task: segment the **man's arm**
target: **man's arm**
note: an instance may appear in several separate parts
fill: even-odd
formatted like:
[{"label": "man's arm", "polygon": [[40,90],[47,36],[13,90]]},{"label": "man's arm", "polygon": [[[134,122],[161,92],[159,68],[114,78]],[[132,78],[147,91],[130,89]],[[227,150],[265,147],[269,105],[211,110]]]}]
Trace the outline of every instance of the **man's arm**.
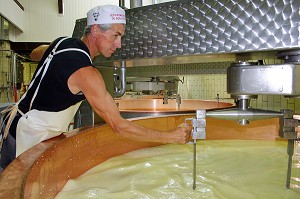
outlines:
[{"label": "man's arm", "polygon": [[146,141],[168,143],[184,143],[188,142],[190,137],[191,127],[188,126],[175,129],[170,132],[164,132],[148,128],[129,121],[121,117],[121,116],[115,102],[111,96],[106,90],[105,84],[101,75],[98,70],[93,67],[84,67],[72,74],[68,81],[69,89],[74,93],[83,92],[91,106],[92,106],[95,112],[106,121],[116,133],[128,138],[137,140],[142,141]]},{"label": "man's arm", "polygon": [[49,46],[50,45],[40,45],[31,52],[30,57],[32,61],[39,61],[41,60],[43,55]]}]

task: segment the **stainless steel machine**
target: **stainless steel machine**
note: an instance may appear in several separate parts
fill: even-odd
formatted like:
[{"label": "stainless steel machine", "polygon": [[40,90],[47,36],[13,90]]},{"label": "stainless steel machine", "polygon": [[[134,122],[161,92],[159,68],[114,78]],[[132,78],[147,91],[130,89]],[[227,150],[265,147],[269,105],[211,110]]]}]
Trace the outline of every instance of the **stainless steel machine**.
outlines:
[{"label": "stainless steel machine", "polygon": [[160,96],[158,95],[163,95],[163,91],[167,92],[168,96],[176,95],[178,92],[178,82],[179,82],[183,83],[183,79],[182,81],[178,76],[156,76],[154,77],[127,77],[126,80],[127,81],[126,88],[126,92],[133,94],[134,92],[139,94],[139,95],[143,94],[144,95],[155,95]]},{"label": "stainless steel machine", "polygon": [[[252,65],[247,62],[240,62],[238,63],[234,63],[227,71],[227,91],[236,102],[236,108],[232,108],[205,112],[205,110],[197,110],[196,117],[192,119],[193,131],[192,136],[194,140],[194,172],[196,171],[196,159],[196,139],[205,139],[206,117],[218,118],[228,120],[236,120],[241,125],[247,125],[250,121],[262,119],[278,117],[280,122],[279,136],[288,140],[288,147],[287,152],[289,157],[288,160],[288,167],[287,172],[286,187],[290,189],[290,184],[292,164],[292,159],[294,151],[294,144],[296,141],[300,141],[300,134],[295,130],[300,124],[298,119],[294,119],[294,111],[286,109],[279,112],[259,109],[252,109],[250,106],[250,100],[255,99],[260,95],[266,94],[279,95],[283,95],[287,97],[300,97],[300,63],[296,62],[274,65]],[[194,179],[194,189],[196,187]]]},{"label": "stainless steel machine", "polygon": [[[227,69],[227,91],[237,104],[236,108],[226,110],[205,112],[197,111],[196,118],[192,118],[194,143],[199,139],[205,139],[205,117],[213,117],[236,120],[242,125],[246,125],[253,120],[274,117],[280,117],[280,136],[288,140],[288,151],[289,157],[287,181],[286,186],[290,187],[291,160],[295,141],[300,140],[294,127],[298,126],[298,120],[293,118],[294,110],[283,110],[279,112],[265,110],[251,109],[250,104],[251,100],[256,98],[260,95],[283,95],[290,98],[300,96],[299,68],[300,56],[300,14],[299,0],[250,0],[220,0],[216,1],[196,0],[191,1],[181,0],[167,3],[135,8],[126,10],[127,24],[125,34],[122,40],[122,47],[108,60],[98,57],[94,60],[95,66],[112,65],[125,61],[126,67],[134,67],[173,64],[188,64],[208,61],[212,60],[218,62],[219,55],[226,55],[236,58],[234,63]],[[277,54],[280,59],[286,60],[284,64],[276,65],[254,65],[242,60],[251,60],[255,57],[261,59],[276,59]],[[81,37],[87,19],[78,19],[74,28],[73,37]]]},{"label": "stainless steel machine", "polygon": [[[121,66],[132,67],[175,64],[186,64],[202,62],[207,59],[218,62],[219,55],[227,55],[231,57],[236,57],[235,61],[240,60],[251,60],[254,56],[260,59],[273,58],[278,53],[300,48],[300,41],[299,26],[300,22],[299,7],[299,1],[295,0],[290,0],[286,1],[280,0],[251,1],[245,0],[227,0],[211,1],[199,0],[187,1],[183,0],[147,6],[126,9],[126,15],[127,23],[124,37],[122,39],[122,47],[109,59],[99,56],[93,60],[94,64],[100,70],[107,66],[108,70],[125,71],[125,67],[121,68]],[[86,18],[76,20],[72,37],[81,37],[86,23]],[[110,80],[105,81],[107,85],[114,85],[117,78],[121,75],[110,75],[104,77],[110,77]],[[113,96],[117,87],[117,93],[121,95],[123,89],[119,87],[107,86],[110,89]],[[251,96],[248,96],[241,102],[245,105]],[[288,55],[283,55],[283,57],[291,57],[295,52]],[[116,70],[112,66],[118,66]],[[117,74],[113,71],[112,74]]]}]

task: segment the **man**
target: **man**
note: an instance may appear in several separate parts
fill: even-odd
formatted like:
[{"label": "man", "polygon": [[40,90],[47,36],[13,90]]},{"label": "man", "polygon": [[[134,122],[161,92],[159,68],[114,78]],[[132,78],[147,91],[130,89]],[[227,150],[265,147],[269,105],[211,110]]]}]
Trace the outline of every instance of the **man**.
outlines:
[{"label": "man", "polygon": [[178,128],[170,132],[163,132],[143,127],[127,120],[121,117],[116,104],[110,94],[106,91],[105,84],[101,75],[98,70],[94,67],[91,60],[96,56],[100,54],[106,57],[110,57],[115,52],[117,48],[121,48],[121,36],[124,34],[126,21],[124,10],[117,6],[107,5],[105,6],[99,6],[90,10],[87,14],[87,26],[85,30],[84,35],[81,39],[69,38],[59,38],[52,42],[49,46],[43,45],[32,51],[31,58],[34,60],[40,61],[32,80],[26,93],[14,107],[10,112],[11,123],[7,118],[7,130],[9,127],[9,133],[4,141],[2,151],[2,167],[6,167],[13,159],[31,147],[40,142],[59,135],[67,129],[68,125],[74,116],[82,100],[87,99],[94,111],[106,121],[116,133],[128,138],[143,141],[147,141],[167,143],[184,143],[188,142],[190,136],[191,128],[187,126]]}]

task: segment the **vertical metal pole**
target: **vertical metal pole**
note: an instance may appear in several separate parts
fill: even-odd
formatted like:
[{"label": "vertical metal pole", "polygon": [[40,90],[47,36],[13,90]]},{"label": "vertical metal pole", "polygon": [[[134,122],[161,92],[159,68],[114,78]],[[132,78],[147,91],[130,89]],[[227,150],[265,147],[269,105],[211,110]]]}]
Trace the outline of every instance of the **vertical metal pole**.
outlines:
[{"label": "vertical metal pole", "polygon": [[125,0],[119,0],[119,6],[123,8],[125,7]]},{"label": "vertical metal pole", "polygon": [[290,186],[291,175],[292,165],[292,159],[294,152],[294,143],[295,141],[291,139],[289,139],[288,142],[287,152],[288,154],[288,164],[287,173],[286,186],[289,190]]},{"label": "vertical metal pole", "polygon": [[194,152],[192,153],[194,153],[193,162],[193,190],[197,189],[196,188],[196,151],[197,139],[194,139],[194,144],[193,142],[194,147],[192,148],[194,148]]},{"label": "vertical metal pole", "polygon": [[11,57],[13,57],[12,66],[12,73],[13,73],[12,75],[13,79],[12,77],[13,92],[14,98],[14,102],[17,102],[18,100],[17,84],[17,63],[16,58],[17,60],[16,56],[17,54],[12,52],[13,56]]},{"label": "vertical metal pole", "polygon": [[206,139],[206,110],[197,110],[196,113],[196,119],[192,119],[192,124],[193,128],[192,133],[192,137],[194,141],[193,144],[193,153],[194,151],[193,158],[193,190],[197,189],[196,188],[196,170],[197,152],[197,139]]}]

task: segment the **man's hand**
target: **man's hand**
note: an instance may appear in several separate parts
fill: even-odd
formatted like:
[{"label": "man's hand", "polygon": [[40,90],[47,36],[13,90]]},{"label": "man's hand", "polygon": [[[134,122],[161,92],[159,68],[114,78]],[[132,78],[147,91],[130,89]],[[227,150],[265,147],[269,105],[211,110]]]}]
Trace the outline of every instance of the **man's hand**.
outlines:
[{"label": "man's hand", "polygon": [[181,126],[183,127],[179,127],[171,132],[172,136],[169,141],[169,143],[177,143],[184,144],[190,141],[191,134],[192,128],[191,126]]}]

